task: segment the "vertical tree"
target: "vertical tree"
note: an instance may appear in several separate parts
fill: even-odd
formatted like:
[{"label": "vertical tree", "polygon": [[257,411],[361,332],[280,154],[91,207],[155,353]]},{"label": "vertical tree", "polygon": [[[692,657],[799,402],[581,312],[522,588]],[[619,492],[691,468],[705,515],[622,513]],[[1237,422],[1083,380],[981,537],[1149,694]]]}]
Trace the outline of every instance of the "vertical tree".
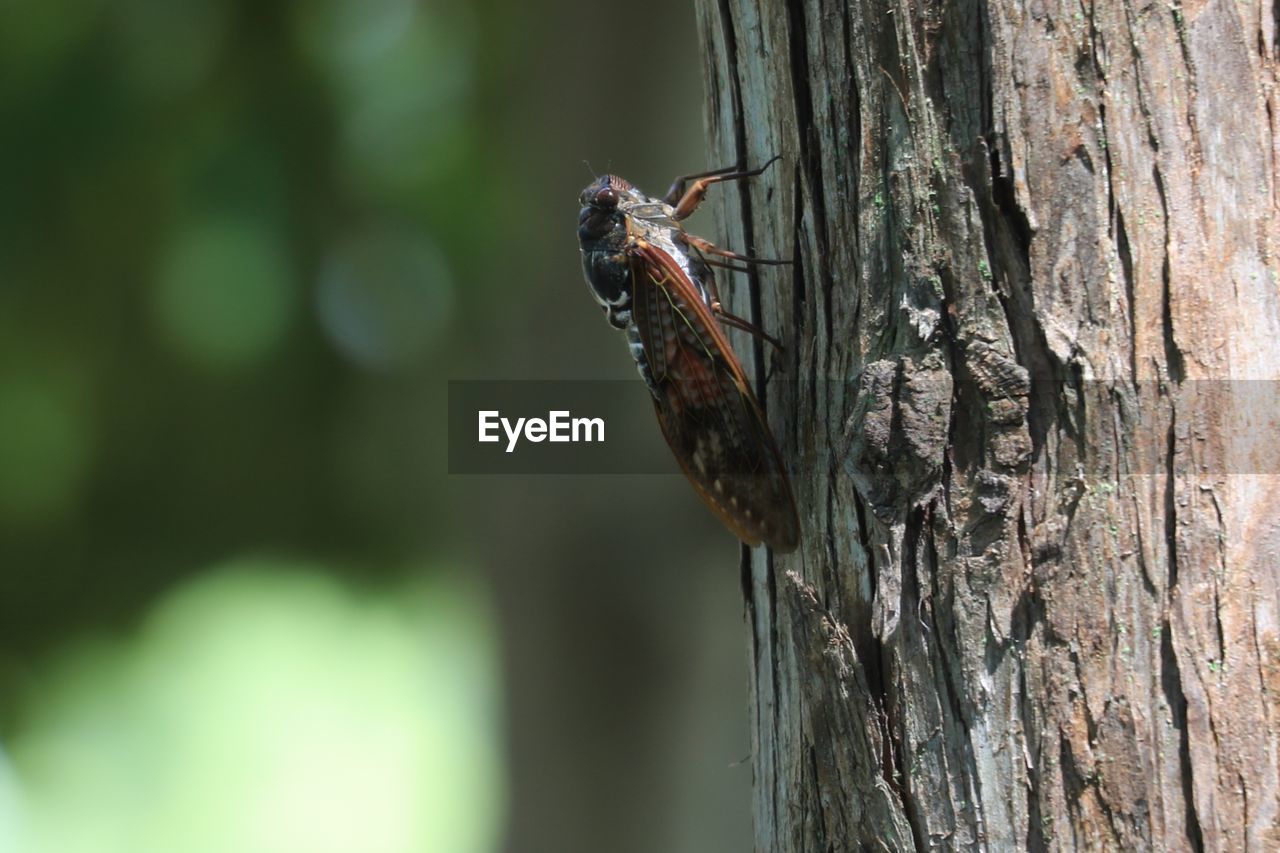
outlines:
[{"label": "vertical tree", "polygon": [[795,260],[793,275],[753,274],[732,305],[786,340],[781,356],[753,347],[770,419],[790,459],[807,538],[796,555],[743,557],[753,669],[755,806],[759,850],[944,849],[1280,849],[1280,705],[1278,467],[1280,349],[1278,5],[1255,0],[1172,2],[698,0],[713,164],[761,162],[778,152],[786,165],[756,183],[721,193],[728,244]]}]

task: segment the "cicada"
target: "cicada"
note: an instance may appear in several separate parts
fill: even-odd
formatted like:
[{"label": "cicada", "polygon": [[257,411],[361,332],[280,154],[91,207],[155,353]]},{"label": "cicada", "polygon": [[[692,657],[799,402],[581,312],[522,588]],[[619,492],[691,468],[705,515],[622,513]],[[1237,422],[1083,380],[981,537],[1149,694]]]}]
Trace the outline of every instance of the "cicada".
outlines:
[{"label": "cicada", "polygon": [[779,551],[794,551],[800,540],[799,521],[786,469],[771,430],[722,325],[743,329],[778,345],[775,340],[747,321],[728,313],[720,303],[711,266],[732,266],[727,262],[786,263],[749,257],[720,248],[685,231],[681,223],[697,209],[710,186],[718,182],[753,177],[763,172],[774,160],[755,170],[723,169],[678,178],[663,199],[652,199],[615,174],[600,177],[582,191],[578,232],[586,281],[611,325],[625,332],[637,368],[649,389],[664,438],[701,499],[744,543],[755,546],[763,543]]}]

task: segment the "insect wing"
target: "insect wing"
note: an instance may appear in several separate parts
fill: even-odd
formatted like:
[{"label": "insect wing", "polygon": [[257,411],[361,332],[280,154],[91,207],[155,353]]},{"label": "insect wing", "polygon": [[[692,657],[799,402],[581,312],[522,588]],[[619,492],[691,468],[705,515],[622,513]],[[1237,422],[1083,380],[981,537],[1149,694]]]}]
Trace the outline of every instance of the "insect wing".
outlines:
[{"label": "insect wing", "polygon": [[779,451],[742,368],[725,335],[697,287],[668,252],[643,239],[634,239],[628,248],[633,284],[633,314],[653,379],[656,412],[665,437],[684,472],[706,504],[741,539],[750,545],[765,543],[779,551],[792,551],[799,542],[799,523],[787,475]]}]

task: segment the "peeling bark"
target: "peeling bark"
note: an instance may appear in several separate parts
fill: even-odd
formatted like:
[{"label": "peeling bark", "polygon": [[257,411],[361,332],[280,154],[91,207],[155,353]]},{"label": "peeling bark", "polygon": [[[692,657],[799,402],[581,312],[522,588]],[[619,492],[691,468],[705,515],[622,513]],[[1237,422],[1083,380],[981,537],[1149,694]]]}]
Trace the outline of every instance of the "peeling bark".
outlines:
[{"label": "peeling bark", "polygon": [[1280,504],[1280,262],[1279,3],[1243,0],[1089,3],[989,0],[910,4],[891,0],[698,0],[713,165],[761,163],[776,152],[784,164],[755,183],[719,194],[725,244],[796,261],[793,275],[753,274],[730,299],[734,310],[784,338],[781,356],[745,340],[774,429],[791,462],[806,540],[796,555],[743,552],[753,666],[755,808],[759,851],[1100,849],[1279,850],[1280,527],[1273,509]]}]

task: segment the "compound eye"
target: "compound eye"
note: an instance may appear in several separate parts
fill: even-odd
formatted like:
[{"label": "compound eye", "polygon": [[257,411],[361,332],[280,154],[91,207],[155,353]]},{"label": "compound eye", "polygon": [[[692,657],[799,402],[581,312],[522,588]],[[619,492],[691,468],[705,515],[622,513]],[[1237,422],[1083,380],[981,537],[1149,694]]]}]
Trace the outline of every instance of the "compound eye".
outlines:
[{"label": "compound eye", "polygon": [[618,192],[610,187],[604,187],[597,192],[592,203],[595,207],[600,208],[609,209],[616,208],[619,200]]}]

